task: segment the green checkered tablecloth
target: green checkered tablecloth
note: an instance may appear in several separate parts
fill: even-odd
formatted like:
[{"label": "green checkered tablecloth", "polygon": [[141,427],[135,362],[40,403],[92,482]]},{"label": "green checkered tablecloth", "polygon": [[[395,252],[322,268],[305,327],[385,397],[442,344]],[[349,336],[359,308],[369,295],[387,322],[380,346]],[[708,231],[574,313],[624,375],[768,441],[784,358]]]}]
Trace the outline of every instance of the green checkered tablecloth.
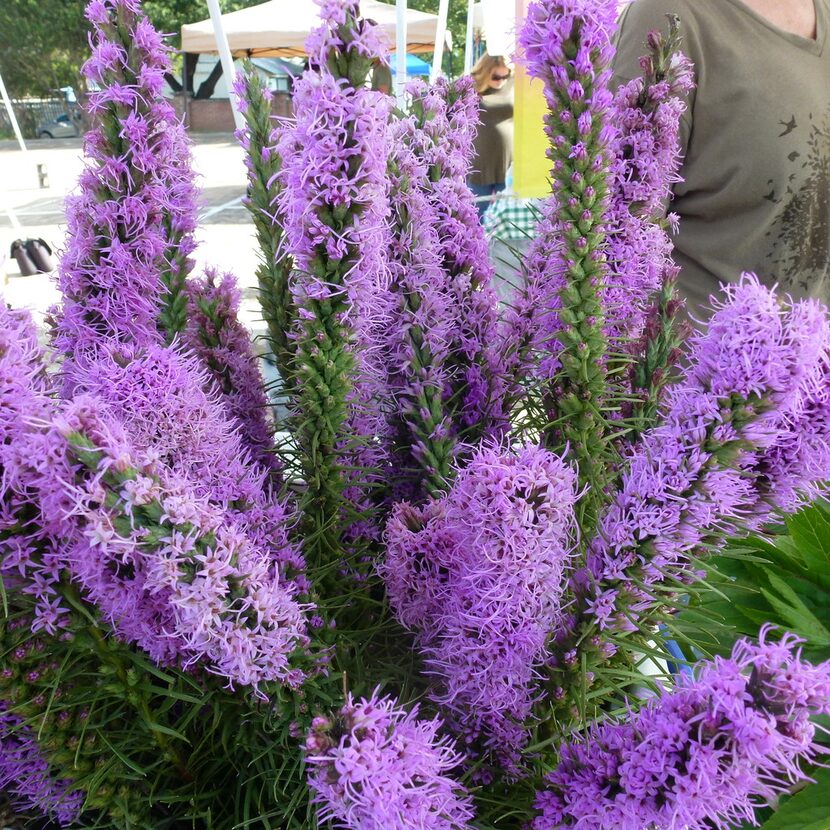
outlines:
[{"label": "green checkered tablecloth", "polygon": [[521,199],[510,196],[499,196],[487,210],[482,219],[483,226],[488,237],[509,240],[525,240],[533,237],[539,216],[539,200],[529,199]]}]

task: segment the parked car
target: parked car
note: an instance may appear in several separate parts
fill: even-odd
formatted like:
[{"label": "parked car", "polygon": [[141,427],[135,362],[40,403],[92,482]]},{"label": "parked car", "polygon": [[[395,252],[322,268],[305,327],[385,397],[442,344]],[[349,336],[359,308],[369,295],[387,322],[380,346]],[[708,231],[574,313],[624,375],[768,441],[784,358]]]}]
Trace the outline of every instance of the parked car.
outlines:
[{"label": "parked car", "polygon": [[62,114],[53,119],[42,123],[37,127],[37,136],[40,138],[56,138],[75,137],[80,135],[78,123],[66,114]]}]

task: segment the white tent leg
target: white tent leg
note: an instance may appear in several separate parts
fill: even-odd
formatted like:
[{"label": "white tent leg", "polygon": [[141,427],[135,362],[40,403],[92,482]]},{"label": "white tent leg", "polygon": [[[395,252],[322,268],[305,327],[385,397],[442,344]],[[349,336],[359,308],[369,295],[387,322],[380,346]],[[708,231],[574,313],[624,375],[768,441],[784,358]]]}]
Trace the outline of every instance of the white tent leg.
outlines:
[{"label": "white tent leg", "polygon": [[229,98],[236,127],[239,131],[244,128],[244,120],[238,108],[236,98],[233,92],[233,83],[235,76],[235,70],[227,38],[224,31],[219,0],[206,0],[210,13],[211,21],[213,26],[214,34],[229,92]]},{"label": "white tent leg", "polygon": [[464,69],[464,75],[470,74],[473,64],[473,42],[474,20],[474,6],[475,0],[468,0],[468,5],[466,29]]},{"label": "white tent leg", "polygon": [[407,19],[408,5],[407,0],[396,0],[396,10],[397,14],[396,25],[396,70],[395,93],[399,105],[403,105],[405,100],[405,91],[407,79]]},{"label": "white tent leg", "polygon": [[3,80],[0,74],[0,94],[10,119],[14,133],[22,151],[28,151],[9,97]]},{"label": "white tent leg", "polygon": [[440,0],[434,53],[430,78],[433,82],[441,75],[443,54],[446,37],[448,13],[449,0]]}]

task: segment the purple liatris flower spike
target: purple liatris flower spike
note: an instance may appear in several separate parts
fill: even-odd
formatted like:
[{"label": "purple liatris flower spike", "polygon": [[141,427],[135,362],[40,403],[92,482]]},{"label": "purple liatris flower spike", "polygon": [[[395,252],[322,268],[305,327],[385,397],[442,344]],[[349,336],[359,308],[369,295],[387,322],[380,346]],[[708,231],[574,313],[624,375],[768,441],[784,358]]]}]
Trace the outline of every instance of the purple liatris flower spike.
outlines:
[{"label": "purple liatris flower spike", "polygon": [[432,86],[417,80],[407,87],[420,136],[416,145],[429,170],[426,190],[438,235],[439,253],[443,264],[445,284],[453,315],[451,323],[448,362],[451,385],[447,397],[454,425],[467,441],[473,442],[483,437],[501,437],[506,429],[501,360],[497,349],[498,299],[493,283],[493,268],[489,260],[487,242],[476,211],[473,195],[466,182],[472,165],[473,141],[478,122],[478,99],[472,79],[466,77],[452,84],[441,77]]},{"label": "purple liatris flower spike", "polygon": [[467,830],[474,815],[471,799],[447,773],[457,767],[461,760],[446,737],[439,736],[441,721],[419,719],[417,705],[408,712],[390,697],[378,697],[377,692],[368,699],[354,700],[351,695],[335,717],[316,717],[306,741],[308,780],[321,822],[332,821],[335,826],[352,830]]},{"label": "purple liatris flower spike", "polygon": [[182,478],[159,467],[156,457],[133,450],[119,424],[107,416],[104,405],[81,395],[55,415],[50,425],[34,426],[17,449],[16,463],[6,470],[13,488],[33,494],[47,526],[59,528],[65,568],[120,638],[143,648],[156,662],[186,666],[199,663],[231,684],[256,687],[275,680],[292,685],[302,681],[302,674],[290,665],[290,656],[307,644],[305,609],[295,600],[296,586],[282,581],[277,561],[222,510],[194,492]]},{"label": "purple liatris flower spike", "polygon": [[196,357],[159,345],[143,348],[116,344],[80,358],[76,364],[83,391],[94,397],[125,430],[132,448],[155,459],[158,465],[186,482],[192,492],[227,512],[235,523],[241,523],[259,546],[270,551],[287,576],[299,575],[305,567],[297,547],[288,542],[288,532],[293,522],[292,511],[271,493],[266,469],[252,460],[236,423],[227,411],[227,401],[217,390],[208,371]]},{"label": "purple liatris flower spike", "polygon": [[[531,4],[519,40],[531,75],[542,80],[549,112],[545,119],[545,130],[551,143],[547,154],[553,163],[551,174],[553,193],[542,208],[542,219],[527,260],[526,290],[538,306],[536,324],[540,331],[531,340],[545,353],[540,366],[543,378],[552,378],[559,366],[561,345],[558,336],[563,322],[560,310],[585,301],[585,296],[562,295],[571,282],[593,281],[598,294],[606,277],[602,244],[606,229],[611,130],[607,117],[612,98],[609,88],[612,42],[616,17],[616,3],[610,0],[560,0]],[[602,324],[602,310],[599,305],[585,310],[589,323]],[[575,322],[568,317],[566,325],[573,326]]]},{"label": "purple liatris flower spike", "polygon": [[72,356],[99,344],[102,338],[147,345],[183,328],[184,297],[180,296],[190,265],[188,257],[193,248],[192,232],[195,226],[195,191],[188,144],[183,127],[162,95],[165,71],[169,70],[169,52],[134,0],[97,0],[89,5],[87,15],[93,27],[93,54],[85,67],[85,76],[98,87],[88,97],[88,111],[96,125],[84,138],[89,162],[80,179],[80,192],[67,200],[67,248],[60,262],[59,283],[65,301],[58,315],[55,343],[60,351]]},{"label": "purple liatris flower spike", "polygon": [[241,295],[233,275],[227,274],[219,280],[215,272],[209,270],[202,279],[189,281],[186,289],[189,302],[188,321],[184,341],[204,365],[219,390],[220,398],[229,419],[238,426],[242,445],[256,462],[277,473],[281,466],[273,445],[273,430],[269,418],[268,404],[263,388],[263,382],[248,333],[238,318]]},{"label": "purple liatris flower spike", "polygon": [[10,712],[0,702],[0,790],[8,795],[14,807],[23,812],[34,810],[40,815],[52,817],[62,827],[71,825],[78,819],[83,801],[83,794],[79,791],[73,791],[69,782],[57,780],[51,775],[48,763],[43,755],[31,730],[24,726],[20,718]]},{"label": "purple liatris flower spike", "polygon": [[538,816],[533,823],[534,830],[652,830],[721,830],[756,821],[755,808],[772,801],[809,776],[802,768],[813,761],[821,751],[810,716],[830,714],[830,662],[814,666],[801,659],[797,638],[785,634],[779,643],[769,641],[769,631],[762,631],[758,645],[741,639],[729,657],[702,664],[695,680],[682,675],[679,687],[651,701],[624,722],[596,725],[589,730],[586,741],[563,746],[559,767],[547,776],[546,787],[537,797]]},{"label": "purple liatris flower spike", "polygon": [[285,124],[276,149],[282,160],[277,207],[284,226],[284,254],[293,257],[294,270],[289,284],[294,318],[289,334],[293,356],[293,391],[307,490],[300,506],[307,520],[315,529],[306,548],[314,565],[338,555],[343,536],[378,535],[371,513],[386,478],[381,471],[388,465],[388,429],[383,402],[387,392],[381,346],[388,304],[386,167],[390,97],[364,88],[374,58],[382,48],[374,26],[358,18],[357,3],[352,0],[331,0],[321,3],[323,23],[309,38],[308,49],[314,71],[308,71],[294,86],[295,121]]},{"label": "purple liatris flower spike", "polygon": [[544,659],[546,640],[558,621],[566,567],[574,541],[575,474],[560,458],[540,448],[528,447],[514,452],[488,447],[479,450],[459,473],[447,495],[420,508],[403,503],[395,508],[387,528],[388,555],[381,569],[391,603],[401,623],[415,632],[431,673],[440,681],[433,695],[448,711],[452,726],[470,738],[479,738],[511,773],[518,770],[518,754],[527,737],[522,723],[529,718],[536,695],[535,670]]},{"label": "purple liatris flower spike", "polygon": [[[726,298],[717,305],[707,330],[693,336],[686,377],[668,392],[663,425],[646,433],[628,461],[619,492],[602,519],[591,563],[594,583],[604,598],[597,621],[602,628],[611,624],[609,615],[619,596],[606,593],[610,590],[638,600],[628,607],[630,620],[616,619],[623,626],[654,601],[644,590],[669,578],[684,580],[691,578],[689,557],[704,543],[718,543],[751,519],[759,495],[753,471],[762,455],[788,435],[788,414],[796,406],[803,383],[813,384],[827,351],[827,324],[818,306],[784,303],[752,275],[745,275],[741,282],[725,289]],[[640,589],[631,581],[636,574]]]},{"label": "purple liatris flower spike", "polygon": [[[54,527],[45,526],[32,515],[31,493],[25,488],[16,488],[13,483],[13,470],[20,450],[33,423],[44,423],[51,418],[54,405],[51,399],[44,355],[38,344],[35,326],[28,312],[13,310],[0,300],[0,543],[2,550],[0,561],[0,577],[7,588],[24,590],[35,598],[33,629],[53,633],[64,623],[67,610],[56,589],[64,563],[64,553]],[[45,456],[28,460],[48,470],[50,458]]]},{"label": "purple liatris flower spike", "polygon": [[625,350],[642,335],[652,298],[666,279],[673,279],[679,270],[670,257],[672,248],[663,217],[670,198],[672,185],[677,182],[680,159],[678,144],[680,120],[686,108],[685,97],[694,84],[691,63],[679,50],[677,23],[673,18],[667,38],[654,31],[649,37],[652,53],[642,59],[644,76],[634,79],[617,90],[611,107],[613,131],[610,149],[613,159],[611,171],[607,245],[608,274],[604,297],[607,319],[607,333],[614,351]]},{"label": "purple liatris flower spike", "polygon": [[442,264],[440,241],[436,218],[430,202],[429,168],[424,158],[424,145],[428,140],[413,116],[392,123],[392,157],[390,161],[390,196],[393,230],[390,252],[390,292],[395,298],[385,343],[388,355],[390,391],[396,402],[398,417],[393,419],[399,434],[396,464],[403,468],[401,478],[409,482],[412,498],[420,496],[419,478],[423,478],[426,491],[436,494],[447,486],[456,443],[447,400],[452,394],[450,355],[453,341],[456,306]]}]

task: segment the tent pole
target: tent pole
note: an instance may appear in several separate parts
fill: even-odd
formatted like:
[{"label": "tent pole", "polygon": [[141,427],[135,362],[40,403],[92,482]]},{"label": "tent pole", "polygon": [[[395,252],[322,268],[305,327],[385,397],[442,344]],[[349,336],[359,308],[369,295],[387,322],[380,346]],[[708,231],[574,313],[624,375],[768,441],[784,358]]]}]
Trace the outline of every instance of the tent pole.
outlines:
[{"label": "tent pole", "polygon": [[468,0],[465,46],[464,73],[466,75],[470,74],[473,64],[473,41],[474,19],[474,4],[475,0]]},{"label": "tent pole", "polygon": [[206,0],[209,9],[215,37],[229,93],[229,98],[237,130],[242,130],[244,126],[244,120],[239,110],[233,90],[233,84],[235,76],[233,61],[228,42],[223,26],[219,0]]},{"label": "tent pole", "polygon": [[436,33],[435,47],[434,52],[430,80],[434,82],[441,74],[443,54],[446,38],[449,0],[440,0]]},{"label": "tent pole", "polygon": [[408,4],[407,0],[396,0],[396,10],[397,14],[396,25],[396,72],[395,91],[397,100],[400,106],[404,103],[407,78],[407,22]]},{"label": "tent pole", "polygon": [[9,97],[1,73],[0,76],[0,94],[10,119],[15,136],[22,151],[26,152],[27,148]]}]

